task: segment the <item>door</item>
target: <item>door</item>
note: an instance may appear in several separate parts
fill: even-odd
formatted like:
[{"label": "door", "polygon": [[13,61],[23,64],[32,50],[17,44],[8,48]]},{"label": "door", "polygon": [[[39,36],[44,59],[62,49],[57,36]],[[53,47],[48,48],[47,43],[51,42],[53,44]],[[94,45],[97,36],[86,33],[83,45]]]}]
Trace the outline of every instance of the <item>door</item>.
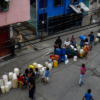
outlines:
[{"label": "door", "polygon": [[[5,47],[6,46],[10,45],[9,44],[9,41],[8,41],[10,38],[10,27],[8,26],[6,27],[1,27],[0,30],[0,57],[4,56],[10,53],[10,48],[9,47]],[[4,46],[5,48],[3,48]]]}]

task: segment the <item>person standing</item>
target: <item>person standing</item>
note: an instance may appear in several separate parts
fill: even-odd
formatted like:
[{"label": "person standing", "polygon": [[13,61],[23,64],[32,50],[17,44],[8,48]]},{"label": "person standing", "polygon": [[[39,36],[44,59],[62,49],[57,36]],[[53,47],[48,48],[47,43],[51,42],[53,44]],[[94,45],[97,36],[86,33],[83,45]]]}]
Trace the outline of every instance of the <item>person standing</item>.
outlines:
[{"label": "person standing", "polygon": [[90,38],[90,52],[92,48],[93,47],[93,43],[95,38],[93,32],[92,32],[88,35]]},{"label": "person standing", "polygon": [[35,91],[35,87],[36,89],[35,84],[35,73],[32,73],[32,74],[31,78],[30,76],[28,80],[29,86],[29,96],[31,99],[35,99],[35,95],[34,97]]},{"label": "person standing", "polygon": [[17,38],[17,43],[20,51],[21,51],[21,47],[22,37],[21,33],[18,33]]},{"label": "person standing", "polygon": [[83,83],[82,82],[82,80],[86,71],[86,69],[85,64],[82,64],[82,66],[80,70],[81,70],[79,83],[80,87]]},{"label": "person standing", "polygon": [[15,57],[15,39],[13,35],[10,41],[10,46],[11,44],[10,49],[13,57],[14,55]]},{"label": "person standing", "polygon": [[85,59],[87,60],[87,55],[89,51],[89,46],[87,41],[85,44],[84,51],[85,49],[85,56],[86,58]]},{"label": "person standing", "polygon": [[88,100],[94,100],[91,94],[89,93],[91,93],[91,89],[88,89],[84,96],[82,100],[85,100],[83,99]]},{"label": "person standing", "polygon": [[55,43],[58,44],[58,45],[61,50],[62,40],[60,38],[60,36],[58,36],[58,38]]}]

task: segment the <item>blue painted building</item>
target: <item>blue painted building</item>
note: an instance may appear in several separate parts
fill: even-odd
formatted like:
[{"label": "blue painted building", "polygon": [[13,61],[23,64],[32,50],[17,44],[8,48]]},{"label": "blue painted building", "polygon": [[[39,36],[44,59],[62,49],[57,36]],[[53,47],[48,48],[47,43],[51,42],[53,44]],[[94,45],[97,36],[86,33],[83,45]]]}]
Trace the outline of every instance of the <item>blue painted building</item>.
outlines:
[{"label": "blue painted building", "polygon": [[[36,17],[37,25],[36,23],[37,36],[39,36],[39,34],[44,27],[44,31],[48,33],[46,34],[51,34],[57,31],[59,31],[70,27],[74,25],[76,25],[76,22],[79,20],[83,20],[80,17],[83,14],[81,13],[76,13],[78,12],[69,5],[77,5],[81,2],[83,2],[83,0],[45,0],[45,5],[44,4],[44,0],[36,0]],[[43,22],[43,15],[44,9],[44,5],[45,7],[45,13],[44,15],[45,21]],[[77,18],[79,17],[79,19],[74,20],[77,16]],[[42,23],[45,23],[44,24],[42,27]]]}]

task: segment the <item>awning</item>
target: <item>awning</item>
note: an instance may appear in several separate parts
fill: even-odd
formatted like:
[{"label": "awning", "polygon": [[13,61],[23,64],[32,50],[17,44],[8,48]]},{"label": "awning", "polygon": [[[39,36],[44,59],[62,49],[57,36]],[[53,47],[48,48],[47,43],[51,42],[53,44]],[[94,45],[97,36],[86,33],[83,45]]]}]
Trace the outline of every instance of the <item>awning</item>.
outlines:
[{"label": "awning", "polygon": [[89,11],[89,8],[82,2],[81,2],[77,5],[70,5],[71,8],[77,13],[83,13]]}]

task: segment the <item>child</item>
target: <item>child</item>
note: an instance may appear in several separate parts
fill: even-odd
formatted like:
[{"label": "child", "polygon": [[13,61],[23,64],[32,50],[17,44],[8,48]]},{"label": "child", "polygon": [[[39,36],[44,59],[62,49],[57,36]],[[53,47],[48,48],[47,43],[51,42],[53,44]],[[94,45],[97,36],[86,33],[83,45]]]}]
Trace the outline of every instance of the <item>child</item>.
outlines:
[{"label": "child", "polygon": [[46,67],[45,72],[42,78],[42,79],[45,83],[43,84],[46,85],[48,83],[49,79],[49,73],[50,71],[48,67],[47,69]]},{"label": "child", "polygon": [[31,77],[32,73],[33,73],[33,69],[31,67],[28,71],[28,78]]},{"label": "child", "polygon": [[88,42],[84,43],[86,44],[84,50],[85,48],[85,54],[86,58],[85,58],[87,61],[87,55],[89,51],[89,47]]},{"label": "child", "polygon": [[26,78],[24,73],[23,75],[21,75],[18,79],[18,81],[21,81],[22,86],[22,90],[23,88],[24,84],[26,88],[27,84]]},{"label": "child", "polygon": [[38,68],[35,69],[36,73],[35,71],[36,75],[35,73],[36,78],[35,81],[37,84],[38,80],[39,76],[40,78],[40,73],[38,69]]}]

